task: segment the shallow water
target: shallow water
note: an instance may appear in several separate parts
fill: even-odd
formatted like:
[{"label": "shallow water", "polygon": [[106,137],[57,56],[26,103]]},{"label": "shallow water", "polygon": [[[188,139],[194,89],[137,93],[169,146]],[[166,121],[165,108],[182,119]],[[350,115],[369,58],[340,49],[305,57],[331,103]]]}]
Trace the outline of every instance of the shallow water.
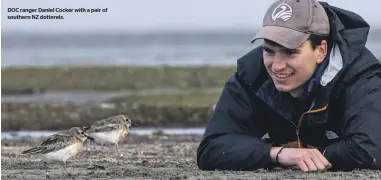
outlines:
[{"label": "shallow water", "polygon": [[[203,127],[199,127],[197,128],[134,128],[130,130],[130,134],[133,135],[151,135],[151,134],[160,132],[165,134],[172,135],[198,135],[202,136],[204,132],[205,128]],[[1,138],[2,140],[6,139],[8,140],[23,139],[38,139],[43,138],[58,132],[59,131],[12,131],[10,132],[1,132]]]}]

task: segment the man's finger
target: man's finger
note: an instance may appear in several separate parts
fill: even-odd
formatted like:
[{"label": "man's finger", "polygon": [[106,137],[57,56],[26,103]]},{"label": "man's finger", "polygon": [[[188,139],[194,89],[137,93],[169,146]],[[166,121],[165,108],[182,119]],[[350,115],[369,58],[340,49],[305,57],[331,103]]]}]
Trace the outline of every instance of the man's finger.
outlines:
[{"label": "man's finger", "polygon": [[315,164],[312,160],[311,158],[313,157],[309,156],[305,158],[304,161],[308,168],[308,171],[317,171],[317,168]]},{"label": "man's finger", "polygon": [[306,172],[309,170],[307,166],[303,160],[301,160],[296,163],[298,164],[296,164],[301,171]]},{"label": "man's finger", "polygon": [[312,156],[311,158],[313,162],[319,171],[325,170],[326,168],[326,167],[319,156],[318,152],[319,154],[320,152],[313,150],[312,152]]},{"label": "man's finger", "polygon": [[320,150],[319,152],[318,149],[316,154],[318,158],[319,158],[326,168],[331,168],[331,164],[330,163],[320,152]]},{"label": "man's finger", "polygon": [[317,148],[313,146],[309,145],[307,145],[307,148],[315,149],[316,151],[316,153],[315,153],[317,157],[318,157],[327,169],[330,168],[331,168],[332,165],[331,164],[324,156],[318,149],[317,151]]}]

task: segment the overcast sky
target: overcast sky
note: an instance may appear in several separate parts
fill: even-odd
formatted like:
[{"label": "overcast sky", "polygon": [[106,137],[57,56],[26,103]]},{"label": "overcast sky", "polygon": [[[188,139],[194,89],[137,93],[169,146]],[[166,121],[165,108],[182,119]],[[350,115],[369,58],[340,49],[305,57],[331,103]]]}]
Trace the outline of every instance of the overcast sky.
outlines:
[{"label": "overcast sky", "polygon": [[[103,0],[32,0],[2,0],[2,30],[51,30],[54,28],[61,30],[85,30],[92,29],[103,30],[107,29],[132,30],[179,29],[200,29],[235,28],[239,27],[246,28],[255,28],[259,26],[266,10],[273,0],[189,0],[185,1],[177,0],[115,0],[111,1]],[[60,14],[64,16],[65,20],[11,20],[7,19],[7,15],[28,15],[28,13],[13,13],[7,12],[7,8],[108,8],[107,13],[34,13],[32,14],[52,15],[56,15]],[[381,0],[364,0],[360,1],[348,0],[327,0],[326,2],[355,12],[359,14],[372,25],[376,25],[381,28],[380,8],[381,6]]]}]

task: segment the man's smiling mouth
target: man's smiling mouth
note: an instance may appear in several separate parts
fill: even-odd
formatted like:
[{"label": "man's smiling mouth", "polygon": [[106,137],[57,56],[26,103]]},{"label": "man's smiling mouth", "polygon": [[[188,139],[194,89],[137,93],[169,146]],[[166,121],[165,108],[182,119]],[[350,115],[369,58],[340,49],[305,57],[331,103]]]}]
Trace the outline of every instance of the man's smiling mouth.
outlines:
[{"label": "man's smiling mouth", "polygon": [[277,78],[284,79],[289,77],[295,74],[295,73],[284,74],[274,73],[274,74]]}]

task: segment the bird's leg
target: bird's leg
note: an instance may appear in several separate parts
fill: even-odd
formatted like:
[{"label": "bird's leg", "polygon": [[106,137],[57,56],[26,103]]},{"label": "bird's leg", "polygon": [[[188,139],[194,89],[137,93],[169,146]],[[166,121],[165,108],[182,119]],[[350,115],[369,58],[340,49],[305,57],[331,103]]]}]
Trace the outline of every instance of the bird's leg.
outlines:
[{"label": "bird's leg", "polygon": [[115,142],[116,148],[116,149],[118,152],[121,158],[122,156],[123,158],[123,155],[120,151],[118,145],[118,141],[116,144]]},{"label": "bird's leg", "polygon": [[46,179],[50,179],[47,166],[47,162],[44,162],[44,166],[46,173]]},{"label": "bird's leg", "polygon": [[90,140],[86,140],[88,141],[86,150],[89,151],[90,151],[91,147],[91,141]]},{"label": "bird's leg", "polygon": [[66,170],[66,161],[64,161],[63,164],[64,171],[66,172],[68,176],[72,175]]}]

